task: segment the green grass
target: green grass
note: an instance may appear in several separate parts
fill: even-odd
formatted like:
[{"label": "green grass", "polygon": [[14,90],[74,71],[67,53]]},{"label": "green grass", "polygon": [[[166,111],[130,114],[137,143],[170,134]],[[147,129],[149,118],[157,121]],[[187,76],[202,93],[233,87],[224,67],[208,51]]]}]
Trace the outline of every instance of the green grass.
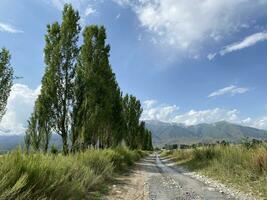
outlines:
[{"label": "green grass", "polygon": [[144,156],[144,152],[140,151],[131,151],[123,147],[119,147],[115,149],[97,150],[88,150],[85,152],[67,156],[36,153],[27,155],[20,150],[14,151],[0,158],[0,200],[8,199],[11,200],[16,199],[23,200],[34,199],[38,200],[53,199],[74,199],[97,199],[101,194],[107,190],[107,184],[113,178],[114,174],[126,170],[129,166],[133,165],[135,161]]},{"label": "green grass", "polygon": [[248,149],[241,145],[226,146],[206,147],[199,148],[195,149],[171,151],[167,154],[175,159],[178,163],[183,165],[191,170],[197,171],[201,173],[238,188],[246,192],[252,192],[256,195],[262,197],[267,197],[267,148],[266,143],[262,145],[258,145],[257,147]]}]

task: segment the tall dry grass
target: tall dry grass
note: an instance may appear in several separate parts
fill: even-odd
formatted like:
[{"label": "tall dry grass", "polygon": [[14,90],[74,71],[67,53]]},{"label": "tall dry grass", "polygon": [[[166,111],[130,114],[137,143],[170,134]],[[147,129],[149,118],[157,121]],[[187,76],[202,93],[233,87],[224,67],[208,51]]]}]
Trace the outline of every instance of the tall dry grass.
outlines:
[{"label": "tall dry grass", "polygon": [[67,156],[36,153],[27,155],[20,150],[14,151],[4,156],[0,160],[0,200],[13,200],[17,199],[21,200],[36,199],[36,200],[55,199],[63,200],[68,199],[95,199],[98,194],[105,190],[106,186],[106,182],[112,179],[114,173],[129,167],[136,160],[143,156],[144,152],[135,151],[131,151],[123,147],[119,147],[115,149],[99,150],[89,150],[85,152]]},{"label": "tall dry grass", "polygon": [[242,145],[232,145],[228,146],[218,145],[214,147],[202,147],[194,149],[184,150],[179,150],[173,151],[171,156],[181,161],[183,161],[183,165],[187,167],[192,170],[198,171],[206,175],[235,186],[245,191],[250,192],[254,192],[257,196],[267,197],[267,145],[263,143],[256,146],[252,148],[247,148]]}]

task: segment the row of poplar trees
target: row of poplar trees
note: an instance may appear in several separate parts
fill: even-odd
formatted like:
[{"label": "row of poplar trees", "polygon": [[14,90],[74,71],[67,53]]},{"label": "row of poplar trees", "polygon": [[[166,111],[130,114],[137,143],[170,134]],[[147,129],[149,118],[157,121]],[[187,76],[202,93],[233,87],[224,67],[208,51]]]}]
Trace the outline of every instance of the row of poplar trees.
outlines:
[{"label": "row of poplar trees", "polygon": [[49,143],[52,133],[57,133],[62,137],[63,153],[66,154],[71,150],[73,152],[85,149],[90,147],[99,148],[107,148],[116,146],[124,142],[131,149],[139,149],[148,150],[152,149],[151,133],[145,127],[145,123],[140,121],[142,110],[140,101],[131,95],[127,95],[123,96],[109,62],[109,58],[110,46],[106,44],[106,33],[105,28],[93,25],[85,27],[83,31],[83,43],[80,47],[78,46],[79,34],[81,30],[79,23],[79,13],[73,9],[71,5],[65,4],[63,12],[62,21],[61,25],[57,22],[47,26],[47,33],[45,36],[44,58],[46,67],[42,82],[41,92],[35,103],[34,110],[28,122],[28,128],[26,132],[25,141],[27,148],[31,147],[35,150],[42,150],[46,152],[49,147]]}]

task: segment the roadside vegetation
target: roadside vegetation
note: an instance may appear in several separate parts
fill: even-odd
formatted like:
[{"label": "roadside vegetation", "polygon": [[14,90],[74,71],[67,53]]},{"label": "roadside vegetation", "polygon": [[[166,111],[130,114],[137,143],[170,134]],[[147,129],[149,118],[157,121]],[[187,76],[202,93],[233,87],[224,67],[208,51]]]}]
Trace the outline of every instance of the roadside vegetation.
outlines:
[{"label": "roadside vegetation", "polygon": [[117,174],[127,169],[134,164],[135,161],[146,155],[144,152],[136,150],[137,151],[131,151],[124,147],[118,147],[113,149],[97,150],[85,150],[87,151],[65,156],[60,154],[56,155],[51,153],[47,154],[37,153],[27,155],[20,150],[14,151],[1,157],[0,160],[0,199],[7,199],[11,200],[16,199],[24,200],[33,199],[57,199],[61,200],[68,199],[99,199],[107,190],[107,184],[112,181],[113,177]]},{"label": "roadside vegetation", "polygon": [[[62,12],[62,20],[48,25],[45,37],[44,58],[45,68],[40,93],[35,102],[33,111],[28,121],[28,125],[25,135],[25,142],[24,149],[10,152],[0,157],[0,200],[47,199],[98,199],[99,195],[105,192],[107,184],[113,177],[127,169],[147,153],[143,152],[153,149],[152,144],[151,132],[145,126],[145,122],[140,120],[142,112],[141,102],[134,95],[123,94],[117,82],[109,61],[110,47],[106,42],[106,29],[102,26],[92,25],[83,27],[83,43],[79,46],[81,26],[79,14],[70,4],[66,4]],[[10,62],[11,57],[9,51],[4,48],[0,50],[0,121],[5,114],[7,102],[15,78]],[[51,142],[52,134],[57,134],[61,137],[62,149],[58,150]]]},{"label": "roadside vegetation", "polygon": [[198,147],[187,149],[180,149],[162,152],[163,156],[170,156],[179,164],[184,166],[190,170],[199,172],[203,174],[238,188],[246,192],[252,192],[256,195],[262,197],[266,197],[267,195],[267,143],[247,141],[240,145],[218,144],[214,146]]},{"label": "roadside vegetation", "polygon": [[89,148],[99,148],[103,149],[108,148],[115,147],[123,142],[131,149],[152,150],[152,145],[151,132],[146,129],[145,123],[140,120],[142,112],[141,102],[134,95],[123,94],[117,82],[109,61],[110,51],[110,46],[106,42],[107,37],[105,27],[94,25],[84,26],[82,35],[83,41],[80,47],[78,42],[80,37],[81,26],[79,13],[70,4],[66,4],[62,12],[62,21],[47,25],[47,32],[45,36],[44,59],[45,67],[40,94],[35,103],[33,112],[28,122],[28,127],[26,131],[25,142],[28,153],[30,150],[47,152],[50,145],[50,140],[53,133],[57,134],[61,137],[62,143],[62,152],[65,156],[70,152],[76,152],[83,151]]}]

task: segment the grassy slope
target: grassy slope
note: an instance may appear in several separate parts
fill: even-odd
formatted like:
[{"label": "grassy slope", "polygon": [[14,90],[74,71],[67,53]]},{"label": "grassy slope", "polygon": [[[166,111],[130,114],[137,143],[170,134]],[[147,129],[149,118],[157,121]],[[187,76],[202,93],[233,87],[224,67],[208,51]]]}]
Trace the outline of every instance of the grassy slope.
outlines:
[{"label": "grassy slope", "polygon": [[130,166],[137,160],[144,156],[144,153],[140,151],[129,151],[128,149],[120,147],[121,148],[102,150],[89,150],[83,153],[78,153],[74,155],[65,156],[59,155],[45,155],[40,153],[27,155],[18,150],[11,153],[0,158],[0,199],[21,199],[19,200],[28,199],[81,199],[96,199],[107,189],[106,185],[116,173],[120,172],[126,169]]},{"label": "grassy slope", "polygon": [[252,149],[248,149],[242,146],[237,145],[235,146],[220,146],[187,150],[177,150],[172,152],[166,153],[173,157],[174,157],[177,162],[185,166],[191,170],[197,171],[211,177],[240,189],[247,192],[252,192],[256,195],[262,197],[267,197],[267,145],[262,145]]}]

